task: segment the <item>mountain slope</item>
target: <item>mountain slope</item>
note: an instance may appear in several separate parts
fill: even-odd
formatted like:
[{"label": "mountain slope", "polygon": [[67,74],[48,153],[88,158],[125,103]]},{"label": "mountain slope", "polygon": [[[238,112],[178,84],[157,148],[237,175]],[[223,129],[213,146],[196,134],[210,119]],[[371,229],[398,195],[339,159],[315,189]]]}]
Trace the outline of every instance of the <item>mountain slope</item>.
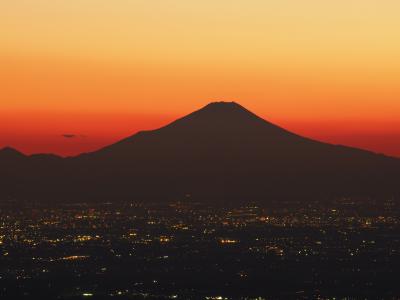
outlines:
[{"label": "mountain slope", "polygon": [[201,109],[157,130],[140,132],[117,143],[106,147],[98,151],[59,161],[46,162],[47,170],[39,177],[41,181],[51,182],[51,188],[42,188],[50,194],[62,194],[67,197],[100,198],[118,198],[140,199],[151,198],[168,200],[190,194],[200,199],[220,199],[236,201],[245,200],[267,200],[273,197],[303,197],[341,195],[391,195],[399,193],[400,171],[400,160],[353,148],[322,143],[293,134],[260,118],[236,103],[216,102],[208,105]]}]

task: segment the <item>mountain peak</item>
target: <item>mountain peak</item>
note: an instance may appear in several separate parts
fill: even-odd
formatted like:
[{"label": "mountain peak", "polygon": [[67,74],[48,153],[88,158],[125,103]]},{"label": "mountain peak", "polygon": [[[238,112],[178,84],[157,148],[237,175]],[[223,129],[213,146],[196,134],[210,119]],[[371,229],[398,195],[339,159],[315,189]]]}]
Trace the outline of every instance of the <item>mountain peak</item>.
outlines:
[{"label": "mountain peak", "polygon": [[[240,139],[241,135],[245,139],[249,136],[263,136],[272,139],[285,139],[289,136],[294,137],[295,135],[276,125],[271,123],[255,114],[236,102],[216,101],[218,102],[212,102],[197,110],[181,118],[176,120],[169,124],[156,130],[148,132],[148,134],[168,134],[164,136],[170,138],[172,137],[184,140],[190,139],[201,140],[206,139],[210,140],[229,139]],[[120,142],[130,141],[130,137]],[[132,137],[136,138],[136,134]]]},{"label": "mountain peak", "polygon": [[236,102],[232,101],[231,102],[223,101],[216,101],[208,104],[201,109],[199,110],[201,111],[205,110],[210,111],[226,112],[233,111],[244,111],[249,112],[248,110]]},{"label": "mountain peak", "polygon": [[233,101],[213,101],[206,105],[205,107],[242,107],[239,104]]},{"label": "mountain peak", "polygon": [[216,101],[218,102],[212,102],[208,104],[202,108],[186,116],[191,119],[198,119],[204,122],[210,123],[211,122],[224,123],[227,125],[233,123],[238,126],[245,126],[251,123],[260,125],[262,123],[263,125],[267,124],[272,125],[267,121],[261,118],[243,106],[236,102]]},{"label": "mountain peak", "polygon": [[234,132],[250,126],[251,127],[268,124],[268,122],[262,119],[239,104],[234,102],[217,101],[219,102],[212,102],[197,110],[169,124],[160,130],[164,130],[179,129],[187,132],[194,131],[205,134],[216,133],[214,134],[221,133],[221,130]]},{"label": "mountain peak", "polygon": [[234,101],[230,102],[224,101],[214,101],[216,102],[211,102],[200,109],[187,116],[196,115],[200,115],[205,116],[226,117],[234,115],[239,116],[248,116],[256,117],[256,115],[241,105]]}]

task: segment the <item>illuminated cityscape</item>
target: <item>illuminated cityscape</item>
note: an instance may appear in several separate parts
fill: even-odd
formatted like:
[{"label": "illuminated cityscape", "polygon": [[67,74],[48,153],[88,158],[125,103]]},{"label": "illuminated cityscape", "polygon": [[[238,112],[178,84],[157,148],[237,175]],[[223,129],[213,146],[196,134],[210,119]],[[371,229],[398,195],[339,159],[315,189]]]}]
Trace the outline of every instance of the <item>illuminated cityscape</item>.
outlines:
[{"label": "illuminated cityscape", "polygon": [[292,298],[340,299],[354,296],[377,297],[392,297],[399,294],[400,288],[396,283],[400,274],[400,207],[395,198],[386,200],[339,198],[332,201],[284,202],[272,201],[268,208],[252,203],[235,206],[213,206],[188,200],[167,203],[144,204],[139,202],[58,204],[47,205],[27,203],[18,206],[12,201],[2,203],[0,222],[0,296],[4,298],[67,299],[107,299],[111,298],[132,299],[272,299],[276,296]]}]

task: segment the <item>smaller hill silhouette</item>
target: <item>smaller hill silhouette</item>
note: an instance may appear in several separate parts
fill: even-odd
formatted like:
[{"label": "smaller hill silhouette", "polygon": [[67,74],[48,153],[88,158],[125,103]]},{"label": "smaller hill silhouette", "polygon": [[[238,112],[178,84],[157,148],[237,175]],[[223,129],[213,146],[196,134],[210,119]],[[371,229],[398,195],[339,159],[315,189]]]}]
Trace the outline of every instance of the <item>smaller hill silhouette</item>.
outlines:
[{"label": "smaller hill silhouette", "polygon": [[25,155],[17,150],[13,148],[9,147],[4,147],[6,148],[0,149],[0,158],[3,159],[13,159],[18,158],[25,157]]}]

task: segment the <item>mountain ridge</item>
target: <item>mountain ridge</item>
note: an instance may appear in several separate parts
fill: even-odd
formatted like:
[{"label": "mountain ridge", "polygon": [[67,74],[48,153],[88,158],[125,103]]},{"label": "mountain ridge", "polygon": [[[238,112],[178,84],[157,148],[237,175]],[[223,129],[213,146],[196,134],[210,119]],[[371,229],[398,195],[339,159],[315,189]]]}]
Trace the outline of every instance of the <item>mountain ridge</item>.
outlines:
[{"label": "mountain ridge", "polygon": [[173,127],[178,123],[184,121],[192,116],[205,111],[212,111],[216,113],[221,110],[226,112],[227,110],[232,111],[236,110],[246,114],[258,120],[283,131],[288,134],[319,143],[341,147],[346,147],[346,148],[359,150],[390,158],[399,159],[400,158],[382,153],[377,152],[356,147],[349,146],[342,144],[335,144],[324,142],[297,134],[270,122],[260,117],[234,101],[215,101],[209,103],[203,107],[189,114],[156,129],[145,130],[141,130],[112,144],[103,147],[99,149],[70,156],[63,157],[53,153],[36,153],[27,155],[17,149],[10,146],[6,146],[0,149],[0,154],[9,153],[17,154],[21,156],[31,157],[32,156],[50,156],[66,158],[73,158],[94,153],[134,137],[137,136],[154,133]]},{"label": "mountain ridge", "polygon": [[[158,129],[139,132],[97,151],[60,159],[44,155],[27,157],[14,163],[7,163],[0,173],[0,179],[10,184],[3,189],[5,195],[40,195],[44,197],[86,198],[151,199],[170,199],[189,194],[205,199],[233,199],[237,201],[248,198],[266,201],[272,197],[298,197],[344,195],[390,195],[399,193],[400,171],[400,160],[360,149],[320,142],[298,135],[264,120],[235,102],[214,102]],[[22,187],[22,191],[15,187]]]}]

